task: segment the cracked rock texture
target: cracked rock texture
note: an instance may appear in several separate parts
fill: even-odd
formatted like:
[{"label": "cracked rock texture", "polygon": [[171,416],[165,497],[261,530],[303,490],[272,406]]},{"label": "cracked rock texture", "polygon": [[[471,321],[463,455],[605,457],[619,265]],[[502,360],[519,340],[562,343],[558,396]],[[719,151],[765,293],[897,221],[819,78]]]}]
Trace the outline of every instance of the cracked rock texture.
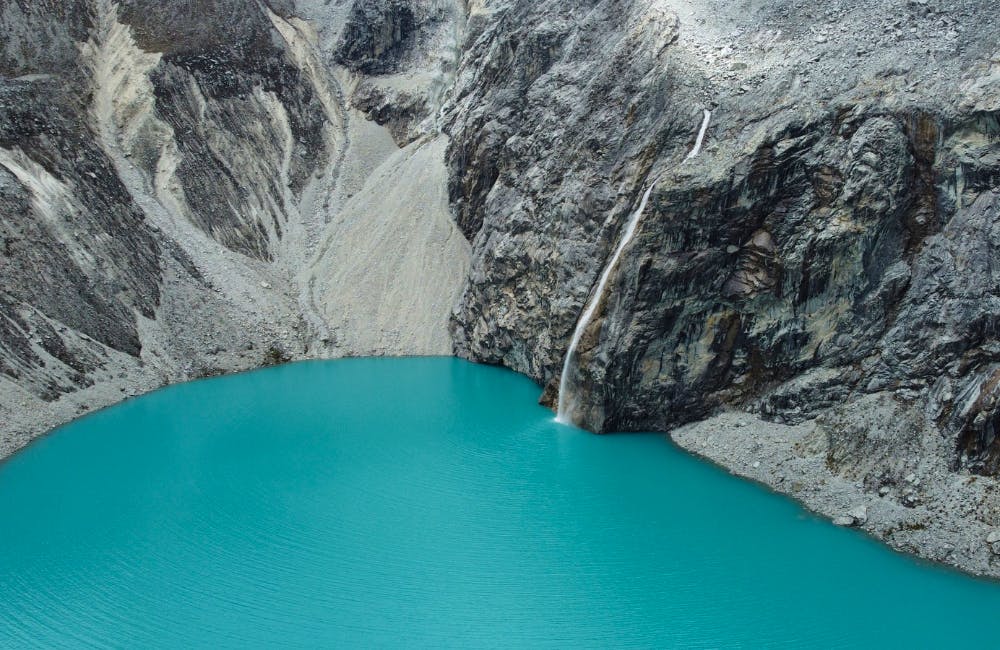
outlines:
[{"label": "cracked rock texture", "polygon": [[[654,186],[635,236],[623,251],[568,371],[576,423],[596,431],[671,431],[681,445],[796,497],[829,517],[853,522],[898,548],[981,573],[1000,574],[989,539],[1000,539],[1000,297],[1000,27],[985,0],[738,1],[622,0],[93,0],[0,2],[0,335],[0,455],[11,453],[44,430],[81,413],[165,383],[291,359],[361,354],[450,354],[507,366],[539,381],[543,402],[554,405],[569,339],[629,216],[650,183]],[[686,161],[705,109],[713,112],[701,153]]]}]

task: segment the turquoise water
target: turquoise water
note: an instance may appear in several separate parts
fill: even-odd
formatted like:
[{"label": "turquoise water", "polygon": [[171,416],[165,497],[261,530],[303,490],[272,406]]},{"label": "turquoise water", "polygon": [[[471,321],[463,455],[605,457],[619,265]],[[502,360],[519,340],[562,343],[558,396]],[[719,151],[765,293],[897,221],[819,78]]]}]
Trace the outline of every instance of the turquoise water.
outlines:
[{"label": "turquoise water", "polygon": [[996,647],[1000,585],[978,581],[895,554],[855,532],[838,528],[805,514],[797,505],[684,454],[659,435],[596,436],[553,423],[552,413],[536,405],[538,387],[514,373],[449,359],[358,360],[299,364],[173,387],[85,418],[36,443],[0,467],[0,647],[514,647],[541,646],[750,647]]}]

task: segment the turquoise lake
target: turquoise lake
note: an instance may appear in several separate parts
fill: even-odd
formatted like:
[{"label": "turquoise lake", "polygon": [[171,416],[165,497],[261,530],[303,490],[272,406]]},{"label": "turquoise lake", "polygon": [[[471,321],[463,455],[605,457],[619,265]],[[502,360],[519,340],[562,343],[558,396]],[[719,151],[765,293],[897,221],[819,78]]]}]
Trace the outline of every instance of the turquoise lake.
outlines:
[{"label": "turquoise lake", "polygon": [[439,357],[433,359],[362,359],[303,363],[172,387],[84,418],[38,441],[0,466],[0,647],[244,648],[249,647],[759,647],[982,648],[1000,645],[1000,584],[976,580],[892,552],[874,541],[811,516],[795,503],[685,454],[660,434],[597,436],[555,423],[551,412],[536,404],[539,387],[512,372]]}]

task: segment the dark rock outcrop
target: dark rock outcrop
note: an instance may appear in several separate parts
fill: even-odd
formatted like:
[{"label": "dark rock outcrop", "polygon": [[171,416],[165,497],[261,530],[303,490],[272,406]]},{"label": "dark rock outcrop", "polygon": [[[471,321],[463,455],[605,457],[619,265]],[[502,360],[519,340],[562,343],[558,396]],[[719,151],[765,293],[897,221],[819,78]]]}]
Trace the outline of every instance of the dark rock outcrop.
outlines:
[{"label": "dark rock outcrop", "polygon": [[374,2],[354,2],[335,55],[338,62],[353,70],[369,74],[382,74],[399,71],[401,60],[414,44],[417,35],[418,19],[412,0],[378,0]]}]

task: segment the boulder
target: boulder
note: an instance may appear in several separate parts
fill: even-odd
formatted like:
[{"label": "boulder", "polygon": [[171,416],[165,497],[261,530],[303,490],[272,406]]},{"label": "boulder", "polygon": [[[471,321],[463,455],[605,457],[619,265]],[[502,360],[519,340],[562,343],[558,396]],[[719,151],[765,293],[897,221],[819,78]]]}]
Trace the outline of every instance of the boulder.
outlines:
[{"label": "boulder", "polygon": [[986,539],[987,544],[993,555],[1000,555],[1000,530],[993,530],[988,535]]},{"label": "boulder", "polygon": [[868,519],[868,510],[866,505],[859,505],[849,511],[848,516],[852,518],[856,525],[864,525]]}]

